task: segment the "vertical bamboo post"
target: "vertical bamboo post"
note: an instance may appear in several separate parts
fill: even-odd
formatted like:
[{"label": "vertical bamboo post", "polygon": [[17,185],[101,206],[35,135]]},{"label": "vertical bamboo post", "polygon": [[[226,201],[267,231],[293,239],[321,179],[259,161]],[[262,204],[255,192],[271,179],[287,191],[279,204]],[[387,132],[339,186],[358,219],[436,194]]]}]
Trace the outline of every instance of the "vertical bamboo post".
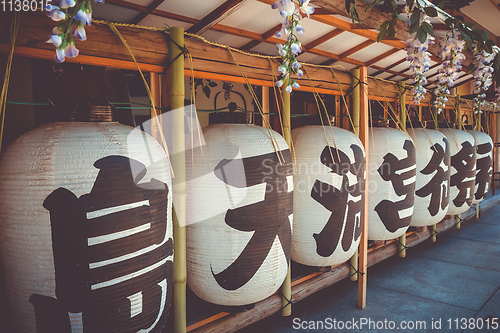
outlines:
[{"label": "vertical bamboo post", "polygon": [[335,114],[336,118],[335,125],[341,128],[342,128],[343,125],[342,120],[342,107],[340,99],[340,96],[336,95],[335,96]]},{"label": "vertical bamboo post", "polygon": [[269,101],[269,87],[265,86],[262,86],[262,111],[264,115],[263,114],[262,125],[264,127],[266,127],[270,120],[269,112],[270,108]]},{"label": "vertical bamboo post", "polygon": [[[151,72],[150,75],[150,87],[153,103],[156,108],[161,105],[161,79],[160,74]],[[159,132],[160,130],[157,125],[156,121],[153,121],[153,118],[157,117],[160,112],[160,109],[156,109],[156,114],[154,109],[151,107],[151,136],[161,143],[160,133]]]},{"label": "vertical bamboo post", "polygon": [[[431,236],[431,242],[436,242],[437,240],[437,224],[435,224],[430,226]],[[435,130],[439,130],[439,127],[437,110],[435,110],[436,113],[434,119],[434,128]],[[431,112],[433,112],[431,107],[430,113]]]},{"label": "vertical bamboo post", "polygon": [[[285,90],[288,85],[288,80],[285,80],[282,89],[282,98],[283,104],[282,108],[283,130],[283,136],[291,150],[292,145],[291,130],[290,94]],[[281,287],[282,295],[282,316],[290,316],[292,311],[291,304],[291,267],[289,263],[287,275]]]},{"label": "vertical bamboo post", "polygon": [[[456,103],[457,125],[457,129],[462,130],[462,125],[461,108],[461,104],[460,97],[459,93],[456,97]],[[461,214],[459,214],[455,216],[456,222],[456,228],[459,229],[461,228]]]},{"label": "vertical bamboo post", "polygon": [[174,212],[173,216],[174,252],[174,288],[173,292],[174,310],[174,333],[186,333],[186,285],[187,279],[186,256],[186,188],[185,154],[184,109],[185,90],[184,83],[184,58],[182,55],[182,50],[177,46],[184,47],[184,28],[173,27],[170,29],[169,56],[171,61],[175,59],[171,65],[171,110],[183,110],[180,112],[175,112],[173,116],[173,143],[172,152],[175,152],[171,159],[175,177],[173,181],[173,196]]},{"label": "vertical bamboo post", "polygon": [[[353,76],[360,82],[356,86],[353,91],[353,124],[354,126],[353,131],[356,136],[360,137],[360,88],[361,84],[360,77],[360,69],[353,69]],[[358,281],[358,269],[359,267],[358,262],[359,258],[358,253],[358,248],[353,254],[353,255],[350,259],[350,281]]]},{"label": "vertical bamboo post", "polygon": [[388,107],[389,103],[388,101],[384,101],[384,121],[386,122],[388,119]]},{"label": "vertical bamboo post", "polygon": [[[402,130],[406,131],[406,121],[407,117],[406,102],[406,83],[404,82],[399,82],[400,100],[400,125]],[[406,231],[404,234],[399,237],[398,248],[398,253],[399,257],[406,257]]]},{"label": "vertical bamboo post", "polygon": [[360,70],[359,78],[361,82],[360,87],[360,139],[364,146],[366,153],[366,167],[365,190],[365,197],[362,230],[359,249],[359,269],[360,275],[358,279],[358,307],[362,309],[366,307],[367,270],[368,264],[368,256],[367,252],[368,248],[368,218],[369,182],[369,133],[368,88],[367,67],[361,67]]}]

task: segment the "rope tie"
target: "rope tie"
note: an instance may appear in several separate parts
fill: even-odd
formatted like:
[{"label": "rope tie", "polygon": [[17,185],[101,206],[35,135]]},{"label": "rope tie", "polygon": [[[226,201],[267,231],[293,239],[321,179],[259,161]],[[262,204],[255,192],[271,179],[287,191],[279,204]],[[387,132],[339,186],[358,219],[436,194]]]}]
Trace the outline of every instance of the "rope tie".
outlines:
[{"label": "rope tie", "polygon": [[399,245],[400,246],[402,247],[401,250],[400,250],[396,253],[398,254],[410,248],[400,242],[398,237],[397,239],[396,237],[396,240]]},{"label": "rope tie", "polygon": [[349,266],[350,268],[354,270],[354,272],[348,276],[350,277],[354,276],[356,274],[360,274],[361,276],[365,275],[365,272],[361,272],[355,267],[354,267],[350,261],[351,260],[348,260]]},{"label": "rope tie", "polygon": [[281,292],[282,299],[283,297],[286,301],[286,304],[284,305],[282,305],[281,309],[283,309],[287,307],[288,305],[292,305],[293,304],[291,299],[289,299],[282,293]]},{"label": "rope tie", "polygon": [[437,235],[438,235],[437,229],[435,230],[431,228],[429,228],[431,234],[430,236],[431,238]]},{"label": "rope tie", "polygon": [[456,226],[461,222],[463,221],[461,217],[459,216],[456,217],[457,222],[455,222],[455,226]]},{"label": "rope tie", "polygon": [[189,51],[186,47],[182,47],[176,42],[172,39],[170,40],[178,47],[181,52],[171,61],[170,62],[166,68],[166,69],[170,68],[175,61],[182,55],[184,56],[188,56],[190,52]]}]

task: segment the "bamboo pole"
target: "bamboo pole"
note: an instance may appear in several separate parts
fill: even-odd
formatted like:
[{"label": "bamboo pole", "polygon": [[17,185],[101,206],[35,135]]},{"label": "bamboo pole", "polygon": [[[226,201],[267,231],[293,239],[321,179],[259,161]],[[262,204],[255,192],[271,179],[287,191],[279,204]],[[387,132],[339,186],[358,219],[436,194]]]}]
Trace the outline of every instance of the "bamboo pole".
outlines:
[{"label": "bamboo pole", "polygon": [[[399,82],[398,87],[399,85],[400,97],[400,125],[403,130],[406,130],[406,120],[407,116],[406,103],[406,83],[404,82]],[[405,233],[399,237],[398,248],[398,253],[399,257],[406,257],[406,231]]]},{"label": "bamboo pole", "polygon": [[[431,234],[431,242],[436,242],[437,240],[437,234],[436,229],[437,231],[437,224],[435,224],[430,226]],[[434,109],[436,113],[435,114],[433,121],[434,121],[434,128],[435,130],[439,130],[438,116],[437,111],[438,110]],[[434,108],[430,108],[430,112],[434,112],[431,110]]]},{"label": "bamboo pole", "polygon": [[[291,150],[292,145],[291,130],[291,123],[290,100],[290,94],[285,90],[288,85],[288,80],[285,80],[282,89],[282,99],[283,103],[282,110],[283,132],[283,136]],[[282,316],[290,316],[292,312],[291,303],[292,292],[291,291],[291,267],[289,263],[287,275],[281,287],[282,295]]]},{"label": "bamboo pole", "polygon": [[[353,69],[353,76],[358,80],[359,84],[357,84],[353,91],[353,127],[354,125],[353,131],[356,136],[360,136],[359,129],[360,131],[360,88],[361,84],[360,77],[360,69]],[[350,281],[358,281],[358,269],[359,267],[358,262],[359,258],[358,253],[358,248],[353,254],[353,255],[350,259]]]},{"label": "bamboo pole", "polygon": [[[161,105],[161,77],[159,73],[150,72],[150,87],[152,99],[155,106]],[[158,116],[157,112],[160,112],[160,109],[156,109],[151,108],[150,115],[152,120],[151,123],[151,136],[159,142],[161,143],[160,132],[159,134],[160,129],[159,129],[156,121],[152,119]]]},{"label": "bamboo pole", "polygon": [[173,220],[174,224],[173,228],[174,240],[174,289],[173,293],[174,309],[174,333],[186,333],[186,285],[187,279],[186,256],[186,190],[185,155],[184,110],[185,89],[184,84],[184,58],[181,53],[183,52],[177,45],[184,48],[184,28],[174,27],[170,29],[169,54],[171,60],[175,59],[171,65],[171,110],[181,110],[174,113],[172,130],[173,134],[173,143],[172,152],[174,152],[171,160],[175,176],[173,183],[173,197],[174,209]]},{"label": "bamboo pole", "polygon": [[[457,125],[457,129],[462,130],[463,124],[462,125],[461,109],[461,105],[460,96],[459,93],[456,97],[456,106],[457,122],[456,120]],[[461,228],[461,214],[459,214],[455,216],[456,224],[456,228],[459,229]]]},{"label": "bamboo pole", "polygon": [[365,197],[362,230],[359,249],[359,269],[360,274],[358,278],[358,307],[362,309],[366,307],[367,270],[368,264],[368,222],[369,180],[369,124],[368,87],[366,83],[368,82],[366,67],[361,67],[359,77],[361,82],[360,87],[360,139],[364,146],[366,153],[366,167],[365,190]]},{"label": "bamboo pole", "polygon": [[265,125],[270,123],[270,118],[269,114],[270,110],[269,99],[269,87],[265,86],[262,86],[262,111],[264,115],[263,114],[262,124],[263,128],[267,126]]}]

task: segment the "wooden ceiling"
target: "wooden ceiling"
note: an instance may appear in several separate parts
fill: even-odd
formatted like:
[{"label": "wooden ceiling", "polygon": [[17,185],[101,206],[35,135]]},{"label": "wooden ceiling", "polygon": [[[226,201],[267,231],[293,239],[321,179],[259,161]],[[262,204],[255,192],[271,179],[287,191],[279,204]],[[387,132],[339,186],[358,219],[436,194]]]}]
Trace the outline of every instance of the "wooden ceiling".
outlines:
[{"label": "wooden ceiling", "polygon": [[[94,17],[109,20],[142,25],[171,26],[177,25],[185,27],[186,31],[195,34],[201,35],[208,39],[224,39],[228,45],[247,51],[277,55],[277,51],[270,44],[283,43],[282,39],[275,37],[275,32],[281,29],[279,12],[271,10],[272,0],[204,0],[204,6],[212,9],[200,16],[200,2],[196,0],[184,0],[180,3],[173,0],[107,0],[105,5],[94,5]],[[348,70],[361,66],[368,66],[370,75],[391,80],[412,82],[408,67],[409,63],[405,59],[405,41],[408,31],[405,22],[398,21],[396,39],[385,39],[380,43],[376,43],[377,33],[376,28],[386,19],[385,14],[377,10],[365,13],[366,4],[358,2],[358,11],[364,25],[355,24],[346,16],[344,0],[312,0],[316,10],[309,20],[304,17],[303,24],[306,31],[301,40],[306,40],[303,44],[303,53],[299,56],[299,60],[324,65],[338,65]],[[429,88],[433,88],[441,61],[437,56],[437,45],[433,45],[430,50],[433,54],[431,68],[428,73]],[[435,22],[434,27],[438,34],[448,29],[443,23]],[[467,82],[472,77],[463,73],[457,83]],[[196,8],[196,15],[191,13],[190,8]],[[266,9],[272,16],[262,14]],[[116,17],[122,9],[121,19]],[[235,23],[232,14],[239,19]],[[226,36],[234,36],[233,41]]]}]

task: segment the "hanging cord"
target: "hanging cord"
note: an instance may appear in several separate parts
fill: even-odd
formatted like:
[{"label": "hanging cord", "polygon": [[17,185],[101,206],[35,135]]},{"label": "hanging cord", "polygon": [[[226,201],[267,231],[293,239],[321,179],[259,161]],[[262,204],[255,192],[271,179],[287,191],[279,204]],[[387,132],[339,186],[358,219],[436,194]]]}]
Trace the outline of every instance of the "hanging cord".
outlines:
[{"label": "hanging cord", "polygon": [[0,153],[1,151],[4,131],[5,117],[6,112],[7,96],[10,79],[13,58],[14,52],[15,42],[17,38],[17,34],[19,29],[19,22],[20,12],[15,12],[12,17],[10,29],[10,37],[11,45],[6,66],[3,85],[2,90],[0,97],[0,113],[1,117],[0,136]]},{"label": "hanging cord", "polygon": [[[275,97],[277,107],[278,111],[277,114],[279,118],[281,133],[284,134],[284,131],[282,115],[281,105],[283,105],[283,96],[281,91],[277,91],[278,87],[276,86],[277,78],[273,69],[272,63],[270,59],[267,59],[269,64],[272,78],[273,86],[272,86]],[[295,149],[294,145],[293,140],[290,140],[290,151],[292,159],[292,163],[295,167],[296,163],[296,160]],[[289,117],[292,117],[291,113]],[[279,103],[278,101],[279,98]],[[263,122],[264,124],[264,119]]]},{"label": "hanging cord", "polygon": [[[315,87],[312,82],[308,73],[309,72],[304,69],[305,73],[309,82],[310,86],[312,89],[315,100],[318,110],[322,126],[327,144],[330,147],[329,139],[326,131],[322,116],[321,115],[321,108],[319,104],[318,100],[320,100],[323,106],[323,109],[325,113],[325,116],[328,120],[328,115],[325,104],[324,103],[317,92]],[[333,131],[333,128],[331,128],[331,124],[329,123],[330,128],[334,147],[337,153],[337,157],[339,162],[341,161],[339,152],[336,143]],[[333,162],[334,160],[335,162],[331,149],[329,149],[330,156]]]},{"label": "hanging cord", "polygon": [[158,118],[154,101],[152,97],[151,91],[136,59],[130,47],[124,38],[121,34],[116,27],[114,23],[110,22],[107,22],[108,25],[113,32],[117,35],[124,45],[128,51],[138,70],[143,80],[148,96],[150,100],[154,115],[155,115],[154,120],[158,127],[162,144],[166,153],[167,159],[169,165],[172,178],[175,178],[174,171],[170,160],[168,148],[163,132],[162,126]]},{"label": "hanging cord", "polygon": [[342,89],[341,84],[337,77],[336,77],[335,73],[331,67],[330,70],[333,76],[336,81],[344,103],[352,128],[354,128],[354,124],[351,116],[350,113],[346,99],[344,93]]},{"label": "hanging cord", "polygon": [[247,86],[248,90],[252,97],[254,102],[256,105],[263,119],[263,123],[266,123],[266,128],[270,137],[272,145],[274,149],[278,159],[278,160],[282,166],[285,161],[282,152],[279,147],[277,140],[271,128],[270,124],[267,120],[264,122],[264,119],[266,119],[262,110],[262,107],[248,78],[234,56],[234,55],[229,47],[228,50],[234,62],[239,70],[241,75],[244,79]]}]

